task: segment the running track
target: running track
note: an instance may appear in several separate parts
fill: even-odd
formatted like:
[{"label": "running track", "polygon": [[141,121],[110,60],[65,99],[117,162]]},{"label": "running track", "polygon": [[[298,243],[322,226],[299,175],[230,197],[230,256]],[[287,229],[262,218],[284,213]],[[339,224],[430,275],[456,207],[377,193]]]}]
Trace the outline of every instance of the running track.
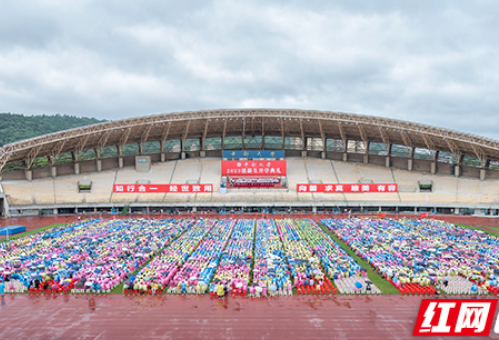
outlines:
[{"label": "running track", "polygon": [[[114,339],[118,340],[135,339],[294,339],[410,339],[412,333],[421,298],[391,295],[383,296],[299,296],[256,299],[237,297],[221,300],[204,295],[188,296],[168,295],[154,296],[92,295],[75,295],[11,294],[0,298],[0,339],[102,339]],[[492,329],[490,339],[499,339]]]}]

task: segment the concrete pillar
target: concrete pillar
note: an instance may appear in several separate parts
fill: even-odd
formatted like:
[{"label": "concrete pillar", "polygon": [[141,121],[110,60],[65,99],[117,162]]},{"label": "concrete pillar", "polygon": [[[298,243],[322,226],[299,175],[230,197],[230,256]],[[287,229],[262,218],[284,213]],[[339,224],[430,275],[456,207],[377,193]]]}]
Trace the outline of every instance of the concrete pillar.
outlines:
[{"label": "concrete pillar", "polygon": [[414,160],[415,149],[413,146],[410,150],[408,164],[408,171],[412,171],[413,170]]},{"label": "concrete pillar", "polygon": [[195,212],[197,211],[197,207],[192,207],[192,211]]},{"label": "concrete pillar", "polygon": [[348,161],[348,154],[349,153],[345,152],[343,154],[343,161],[346,162]]},{"label": "concrete pillar", "polygon": [[487,173],[487,169],[480,169],[480,181],[484,181],[486,178]]},{"label": "concrete pillar", "polygon": [[75,162],[74,165],[74,173],[78,175],[79,173],[80,175],[80,164],[79,162]]},{"label": "concrete pillar", "polygon": [[57,168],[55,166],[51,166],[51,174],[52,178],[56,178],[57,174]]},{"label": "concrete pillar", "polygon": [[455,177],[459,177],[461,173],[461,168],[459,164],[455,164],[457,165],[454,165],[454,175]]},{"label": "concrete pillar", "polygon": [[390,156],[387,156],[385,159],[385,167],[388,168],[389,168],[391,164],[391,160]]},{"label": "concrete pillar", "polygon": [[161,153],[161,162],[165,162],[166,161],[166,157],[165,153]]},{"label": "concrete pillar", "polygon": [[312,210],[312,211],[314,214],[317,213],[317,208],[315,205]]},{"label": "concrete pillar", "polygon": [[95,213],[99,212],[97,211],[97,207],[94,207],[94,213]]},{"label": "concrete pillar", "polygon": [[97,149],[94,149],[95,160],[96,164],[96,169],[99,173],[102,169],[102,163],[100,159],[100,150],[96,148]]},{"label": "concrete pillar", "polygon": [[326,159],[326,153],[327,152],[323,151],[321,153],[321,159]]},{"label": "concrete pillar", "polygon": [[370,154],[366,153],[363,155],[363,162],[364,164],[368,164],[369,162],[369,155]]},{"label": "concrete pillar", "polygon": [[53,215],[58,215],[58,210],[59,209],[55,208],[53,210]]},{"label": "concrete pillar", "polygon": [[123,158],[121,157],[118,158],[119,168],[123,168],[124,164],[123,165],[124,161],[123,163]]},{"label": "concrete pillar", "polygon": [[477,208],[475,208],[474,211],[474,215],[483,215],[483,212],[482,214],[481,209]]},{"label": "concrete pillar", "polygon": [[25,174],[26,180],[31,181],[32,181],[32,170],[28,169],[25,169]]},{"label": "concrete pillar", "polygon": [[418,211],[417,207],[414,207],[414,213],[417,213]]},{"label": "concrete pillar", "polygon": [[431,174],[435,174],[437,169],[437,161],[435,160],[431,162]]},{"label": "concrete pillar", "polygon": [[365,144],[366,149],[365,152],[363,156],[363,162],[364,164],[368,164],[369,162],[369,158],[370,142],[369,141],[365,142]]},{"label": "concrete pillar", "polygon": [[204,151],[200,151],[200,158],[205,158],[206,156],[206,152]]},{"label": "concrete pillar", "polygon": [[459,208],[455,208],[454,211],[455,214],[458,215],[460,211]]},{"label": "concrete pillar", "polygon": [[186,154],[183,150],[181,153],[181,158],[182,160],[186,159]]},{"label": "concrete pillar", "polygon": [[306,150],[302,150],[301,153],[301,157],[305,158],[306,156],[307,158],[307,151]]}]

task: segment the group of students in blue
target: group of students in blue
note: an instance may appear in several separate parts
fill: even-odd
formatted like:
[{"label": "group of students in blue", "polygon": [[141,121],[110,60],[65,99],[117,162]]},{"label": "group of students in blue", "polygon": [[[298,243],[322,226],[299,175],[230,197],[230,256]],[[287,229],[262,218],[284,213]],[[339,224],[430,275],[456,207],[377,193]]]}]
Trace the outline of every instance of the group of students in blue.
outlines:
[{"label": "group of students in blue", "polygon": [[465,278],[485,290],[497,291],[497,287],[499,271],[499,238],[480,231],[465,228],[438,220],[430,219],[383,219],[379,220],[363,219],[345,219],[333,220],[327,219],[322,222],[334,233],[351,247],[359,256],[363,258],[382,275],[393,283],[399,289],[409,284],[424,287],[441,286],[445,288],[445,282],[451,283],[460,281],[459,277]]}]

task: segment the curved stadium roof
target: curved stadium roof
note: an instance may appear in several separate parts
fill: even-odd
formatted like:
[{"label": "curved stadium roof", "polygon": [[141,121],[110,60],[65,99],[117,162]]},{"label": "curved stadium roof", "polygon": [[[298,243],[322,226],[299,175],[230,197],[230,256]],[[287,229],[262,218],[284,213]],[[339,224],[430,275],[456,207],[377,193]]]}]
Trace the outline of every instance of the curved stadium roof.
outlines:
[{"label": "curved stadium roof", "polygon": [[85,149],[102,149],[107,146],[124,145],[130,143],[143,143],[151,141],[165,141],[171,139],[201,138],[235,136],[272,136],[312,138],[320,138],[324,141],[329,138],[346,141],[353,140],[403,145],[407,147],[449,152],[455,155],[467,155],[478,159],[482,162],[499,160],[499,141],[478,136],[423,124],[371,116],[327,111],[280,109],[223,109],[161,114],[113,121],[58,132],[6,145],[0,149],[0,171],[8,163],[19,161],[26,161],[28,166],[38,157],[57,157],[62,153],[73,152],[78,156]]}]

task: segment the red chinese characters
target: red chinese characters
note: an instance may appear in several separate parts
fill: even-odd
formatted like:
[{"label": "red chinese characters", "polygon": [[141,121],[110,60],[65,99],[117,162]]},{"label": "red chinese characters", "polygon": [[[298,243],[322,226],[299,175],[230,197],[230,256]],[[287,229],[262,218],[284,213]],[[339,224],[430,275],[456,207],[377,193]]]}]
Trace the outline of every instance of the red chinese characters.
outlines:
[{"label": "red chinese characters", "polygon": [[213,185],[211,184],[146,184],[115,184],[113,187],[113,193],[209,193],[213,192]]},{"label": "red chinese characters", "polygon": [[286,161],[282,160],[254,160],[252,161],[222,161],[222,176],[235,176],[239,177],[246,176],[256,177],[269,176],[286,176]]},{"label": "red chinese characters", "polygon": [[383,193],[398,192],[398,184],[394,183],[364,184],[359,183],[349,184],[324,184],[297,184],[297,192],[305,192],[336,193]]}]

